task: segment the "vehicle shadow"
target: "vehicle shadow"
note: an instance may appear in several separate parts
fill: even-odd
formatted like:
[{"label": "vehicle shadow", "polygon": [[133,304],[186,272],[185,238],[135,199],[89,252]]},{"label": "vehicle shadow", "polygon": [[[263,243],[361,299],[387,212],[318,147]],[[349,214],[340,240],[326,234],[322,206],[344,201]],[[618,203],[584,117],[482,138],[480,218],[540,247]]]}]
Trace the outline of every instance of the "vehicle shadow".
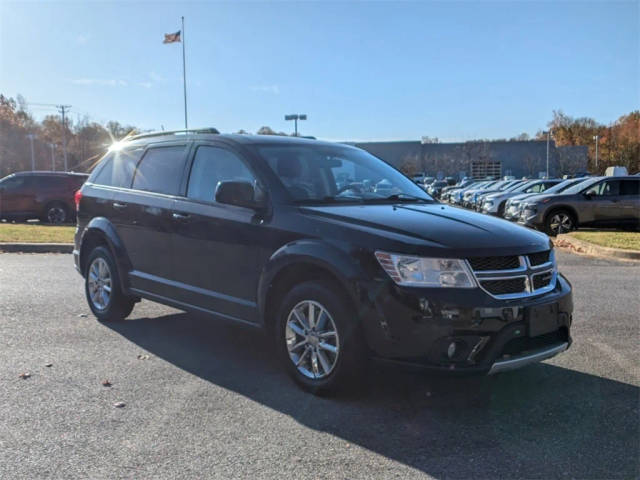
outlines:
[{"label": "vehicle shadow", "polygon": [[303,392],[293,384],[280,367],[265,336],[260,332],[227,325],[191,314],[180,313],[156,318],[139,318],[107,326],[130,341],[178,367],[212,383],[231,390],[293,418],[304,426],[327,433],[439,478],[559,478],[638,478],[640,440],[638,408],[640,389],[632,385],[546,364],[535,365],[519,371],[494,377],[443,378],[378,367],[373,368],[363,391],[359,394],[334,398],[319,398]]}]

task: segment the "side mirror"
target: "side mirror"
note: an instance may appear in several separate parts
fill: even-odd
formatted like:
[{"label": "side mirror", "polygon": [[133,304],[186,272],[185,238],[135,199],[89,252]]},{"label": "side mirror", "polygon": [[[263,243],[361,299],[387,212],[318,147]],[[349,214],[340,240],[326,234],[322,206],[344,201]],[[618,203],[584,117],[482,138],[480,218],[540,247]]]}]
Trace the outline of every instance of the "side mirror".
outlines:
[{"label": "side mirror", "polygon": [[225,181],[218,184],[215,195],[215,200],[219,203],[232,205],[259,210],[264,207],[264,201],[256,201],[255,196],[255,191],[252,183],[245,181]]}]

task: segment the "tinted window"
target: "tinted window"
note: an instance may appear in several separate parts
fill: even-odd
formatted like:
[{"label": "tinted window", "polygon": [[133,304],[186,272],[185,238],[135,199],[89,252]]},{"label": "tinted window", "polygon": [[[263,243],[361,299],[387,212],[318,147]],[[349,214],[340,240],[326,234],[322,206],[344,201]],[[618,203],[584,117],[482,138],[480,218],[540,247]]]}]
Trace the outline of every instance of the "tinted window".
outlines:
[{"label": "tinted window", "polygon": [[142,190],[174,195],[178,194],[184,168],[185,158],[183,154],[185,146],[175,146],[171,147],[166,147],[149,149],[141,161],[135,173],[133,184],[134,189]]},{"label": "tinted window", "polygon": [[640,195],[640,180],[622,180],[620,183],[620,195]]},{"label": "tinted window", "polygon": [[240,158],[230,151],[217,147],[201,146],[197,149],[191,170],[187,196],[194,199],[209,201],[214,201],[216,188],[220,182],[234,180],[245,180],[253,183],[255,178]]},{"label": "tinted window", "polygon": [[102,167],[98,170],[96,175],[90,180],[95,184],[111,186],[129,188],[132,180],[136,165],[144,149],[137,149],[135,150],[126,150],[110,153],[102,162]]},{"label": "tinted window", "polygon": [[4,180],[0,185],[6,190],[16,190],[26,186],[26,181],[27,177],[21,176],[16,176],[18,177],[14,177]]}]

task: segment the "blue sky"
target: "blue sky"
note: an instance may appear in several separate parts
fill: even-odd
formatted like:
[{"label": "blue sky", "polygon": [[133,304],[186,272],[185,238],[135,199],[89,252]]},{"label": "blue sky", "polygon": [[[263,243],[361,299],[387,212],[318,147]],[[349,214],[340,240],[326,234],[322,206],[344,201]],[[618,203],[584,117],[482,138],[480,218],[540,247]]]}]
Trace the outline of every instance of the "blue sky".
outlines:
[{"label": "blue sky", "polygon": [[[185,15],[190,126],[215,126],[223,131],[256,130],[263,125],[290,132],[294,127],[283,120],[284,113],[308,113],[309,121],[301,123],[301,132],[328,139],[381,140],[417,139],[426,134],[444,140],[507,137],[543,128],[556,108],[574,116],[590,116],[607,123],[640,106],[640,2],[441,2],[192,2],[0,2],[0,92],[13,97],[20,92],[30,102],[72,104],[72,118],[85,113],[100,123],[112,119],[150,129],[183,127],[181,45],[162,45],[163,34],[180,30],[180,15]],[[41,117],[48,110],[34,107],[33,113]]]}]

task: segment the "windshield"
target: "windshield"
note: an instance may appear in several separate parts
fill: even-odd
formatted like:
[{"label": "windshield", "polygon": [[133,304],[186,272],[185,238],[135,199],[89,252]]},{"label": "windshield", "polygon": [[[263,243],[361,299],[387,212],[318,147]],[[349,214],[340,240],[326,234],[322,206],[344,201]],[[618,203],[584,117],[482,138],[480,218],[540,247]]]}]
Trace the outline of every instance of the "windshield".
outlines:
[{"label": "windshield", "polygon": [[596,183],[602,179],[602,177],[592,177],[571,187],[563,191],[564,194],[573,194],[580,193],[584,189]]},{"label": "windshield", "polygon": [[412,181],[391,166],[363,150],[340,145],[296,144],[292,145],[267,145],[257,146],[256,150],[269,166],[294,201],[299,203],[310,202],[326,202],[379,201],[383,200],[430,201],[434,200]]},{"label": "windshield", "polygon": [[572,180],[567,180],[557,184],[550,188],[545,191],[545,193],[558,193],[562,192],[575,185],[584,181],[586,180],[584,179],[576,180],[574,179],[570,179]]}]

